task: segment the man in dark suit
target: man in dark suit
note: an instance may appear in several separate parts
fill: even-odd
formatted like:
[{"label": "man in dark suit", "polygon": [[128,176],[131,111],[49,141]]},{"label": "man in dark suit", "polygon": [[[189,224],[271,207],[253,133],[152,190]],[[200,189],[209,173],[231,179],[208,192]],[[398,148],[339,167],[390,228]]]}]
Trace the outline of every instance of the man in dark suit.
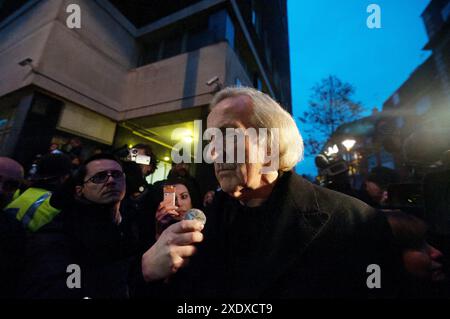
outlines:
[{"label": "man in dark suit", "polygon": [[[207,213],[208,221],[204,230],[204,242],[198,247],[198,253],[191,261],[190,266],[179,273],[173,282],[179,295],[212,298],[253,298],[352,297],[391,296],[397,267],[397,254],[392,249],[392,239],[390,229],[385,217],[364,203],[352,197],[313,185],[293,172],[293,168],[302,156],[304,144],[292,117],[267,95],[252,88],[225,88],[217,94],[211,103],[211,112],[208,117],[208,128],[215,130],[209,149],[221,189]],[[267,128],[267,139],[259,132],[256,139],[246,135],[243,143],[226,147],[222,145],[236,139],[220,136],[220,132],[226,132],[229,128],[245,130]],[[230,156],[230,150],[238,151],[239,144],[245,148],[244,161],[239,162],[239,155]],[[268,151],[253,158],[250,153],[268,145]]]}]

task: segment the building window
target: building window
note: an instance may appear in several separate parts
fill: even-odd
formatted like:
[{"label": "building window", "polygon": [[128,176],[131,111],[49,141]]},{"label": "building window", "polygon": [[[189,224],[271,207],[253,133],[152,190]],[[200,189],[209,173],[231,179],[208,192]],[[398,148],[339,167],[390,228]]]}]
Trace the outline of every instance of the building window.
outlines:
[{"label": "building window", "polygon": [[214,41],[217,42],[221,41],[226,40],[232,48],[234,48],[235,38],[235,30],[233,22],[228,14],[226,10],[222,10],[210,15],[208,25],[207,27],[209,31],[214,37]]},{"label": "building window", "polygon": [[450,2],[448,2],[446,6],[445,6],[441,12],[442,17],[444,22],[445,22],[449,19],[450,13]]},{"label": "building window", "polygon": [[264,34],[264,44],[266,59],[269,70],[273,71],[272,58],[272,53],[270,45],[270,41],[268,35],[266,34],[268,33]]},{"label": "building window", "polygon": [[235,30],[234,25],[231,19],[227,13],[226,18],[226,23],[225,38],[228,42],[231,48],[232,47],[234,50],[235,46]]},{"label": "building window", "polygon": [[262,81],[261,80],[259,76],[255,72],[254,78],[253,85],[257,90],[262,91],[263,87]]},{"label": "building window", "polygon": [[394,158],[391,154],[382,149],[380,153],[380,157],[381,165],[388,168],[395,169],[395,164]]},{"label": "building window", "polygon": [[215,41],[214,36],[214,32],[211,32],[208,27],[208,20],[202,20],[196,25],[190,28],[187,32],[188,36],[187,37],[187,41],[186,45],[187,51],[193,51],[205,46]]},{"label": "building window", "polygon": [[26,0],[0,0],[0,22],[1,22],[7,18],[15,12],[19,10],[22,6],[28,2],[30,1]]},{"label": "building window", "polygon": [[395,93],[392,99],[394,105],[398,105],[400,102],[400,97],[398,93]]},{"label": "building window", "polygon": [[251,12],[252,18],[252,23],[258,36],[261,36],[262,34],[262,29],[261,16],[257,7],[256,2],[257,1],[252,1],[252,8]]},{"label": "building window", "polygon": [[276,69],[273,73],[273,81],[275,85],[278,90],[282,91],[281,84],[281,82],[279,74],[277,70]]},{"label": "building window", "polygon": [[226,40],[233,49],[235,45],[235,28],[231,19],[226,10],[223,10],[212,13],[211,15],[199,17],[195,16],[159,31],[154,32],[146,35],[142,41],[143,49],[140,65],[145,65],[151,63],[190,51],[194,51],[206,46],[222,41]]},{"label": "building window", "polygon": [[177,33],[173,34],[164,40],[164,47],[162,57],[163,59],[171,57],[182,53],[182,46],[183,34]]},{"label": "building window", "polygon": [[419,115],[419,116],[424,114],[430,109],[431,105],[431,104],[430,100],[428,96],[424,96],[418,101],[415,107],[416,111],[416,114]]},{"label": "building window", "polygon": [[397,128],[401,128],[403,127],[405,123],[405,119],[402,117],[400,116],[395,119],[395,123]]},{"label": "building window", "polygon": [[0,106],[1,104],[0,111],[0,150],[4,151],[1,149],[6,146],[5,143],[7,139],[7,138],[11,132],[15,114],[16,109],[15,105],[6,105],[1,102],[3,101],[0,101]]}]

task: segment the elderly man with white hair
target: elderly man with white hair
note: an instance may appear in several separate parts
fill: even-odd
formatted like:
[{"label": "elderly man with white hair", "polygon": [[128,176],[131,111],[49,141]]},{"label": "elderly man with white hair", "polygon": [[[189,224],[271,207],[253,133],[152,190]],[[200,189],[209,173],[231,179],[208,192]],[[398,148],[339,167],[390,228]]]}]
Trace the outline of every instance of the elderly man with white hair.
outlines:
[{"label": "elderly man with white hair", "polygon": [[[252,88],[239,87],[224,89],[216,94],[210,105],[211,111],[207,120],[208,128],[214,128],[224,132],[229,128],[245,130],[267,128],[268,153],[272,159],[277,155],[277,165],[264,161],[264,157],[258,157],[258,161],[250,161],[250,156],[246,153],[244,162],[240,163],[235,159],[234,163],[221,163],[220,156],[216,156],[215,173],[221,188],[207,214],[207,221],[204,231],[204,240],[187,268],[183,269],[172,281],[179,295],[207,298],[273,298],[390,296],[393,277],[396,270],[396,252],[390,249],[392,237],[389,226],[384,216],[357,199],[312,184],[295,173],[293,169],[303,155],[303,142],[293,118],[280,105],[267,95]],[[214,150],[220,143],[213,137],[211,155],[225,153],[230,149]],[[256,140],[245,137],[244,148],[248,151],[255,148]],[[275,137],[279,144],[272,144]],[[235,139],[224,139],[227,143]],[[269,133],[278,131],[278,135]]]}]

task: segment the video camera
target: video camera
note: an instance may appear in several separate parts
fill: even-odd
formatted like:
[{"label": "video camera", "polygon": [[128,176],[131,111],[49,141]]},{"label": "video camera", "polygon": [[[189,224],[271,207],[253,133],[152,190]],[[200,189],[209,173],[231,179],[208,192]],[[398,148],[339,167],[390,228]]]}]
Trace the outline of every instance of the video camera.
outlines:
[{"label": "video camera", "polygon": [[389,201],[387,205],[404,210],[416,211],[419,215],[425,219],[430,226],[430,230],[444,233],[450,237],[450,127],[447,122],[443,123],[440,118],[432,121],[415,130],[403,141],[401,150],[403,161],[403,167],[409,174],[407,177],[408,183],[396,184],[391,185],[388,189]]},{"label": "video camera", "polygon": [[323,186],[327,186],[328,184],[332,183],[334,179],[343,175],[347,175],[348,169],[349,169],[346,161],[336,154],[326,155],[328,154],[320,154],[315,157],[315,163],[319,170],[319,174],[322,178]]},{"label": "video camera", "polygon": [[435,167],[430,167],[426,170],[423,170],[421,174],[411,176],[410,181],[406,183],[398,183],[389,185],[388,190],[388,208],[399,209],[413,214],[425,220],[430,227],[430,231],[445,235],[450,237],[450,167],[446,165]]},{"label": "video camera", "polygon": [[134,162],[138,164],[149,165],[151,161],[151,157],[146,155],[143,155],[139,154],[139,150],[136,148],[130,148],[129,149],[127,145],[124,145],[124,146],[114,151],[114,154],[120,158],[120,160],[127,162]]},{"label": "video camera", "polygon": [[355,195],[351,185],[349,174],[349,167],[346,161],[339,155],[335,153],[331,154],[325,152],[325,153],[317,155],[315,159],[315,163],[319,170],[319,177],[320,185],[327,188],[353,196]]}]

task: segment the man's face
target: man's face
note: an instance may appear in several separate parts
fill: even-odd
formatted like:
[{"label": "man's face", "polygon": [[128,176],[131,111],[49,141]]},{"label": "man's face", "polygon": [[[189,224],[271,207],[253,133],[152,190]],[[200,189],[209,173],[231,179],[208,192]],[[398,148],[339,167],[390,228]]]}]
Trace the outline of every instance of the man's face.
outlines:
[{"label": "man's face", "polygon": [[[77,186],[77,194],[79,197],[83,197],[92,202],[99,204],[114,204],[122,200],[125,194],[125,178],[121,166],[116,161],[105,159],[100,159],[88,163],[86,175],[84,179],[85,183],[81,186]],[[117,175],[116,177],[112,176],[107,176],[107,179],[103,182],[99,182],[97,177],[102,175],[102,172],[107,172],[112,175]]]},{"label": "man's face", "polygon": [[366,188],[366,190],[370,197],[376,202],[381,204],[382,203],[386,200],[386,196],[385,191],[384,191],[375,183],[371,181],[367,181],[365,182]]},{"label": "man's face", "polygon": [[189,191],[188,190],[185,185],[181,184],[176,184],[175,186],[176,198],[176,206],[180,207],[176,210],[179,212],[182,217],[184,217],[184,215],[188,210],[192,208],[192,202]]},{"label": "man's face", "polygon": [[[265,184],[264,176],[260,173],[263,166],[261,163],[249,163],[249,145],[250,141],[247,137],[245,140],[245,163],[236,163],[236,146],[234,147],[235,151],[235,163],[214,163],[215,173],[222,189],[235,198],[239,198],[244,194],[256,190]],[[239,128],[244,130],[251,127],[250,120],[253,110],[250,97],[242,96],[227,98],[218,103],[213,109],[209,115],[207,121],[208,128],[216,128],[221,129],[224,135],[223,149],[225,154],[225,128]],[[223,157],[223,162],[226,162],[226,153]]]},{"label": "man's face", "polygon": [[174,164],[174,169],[177,173],[178,175],[183,177],[189,175],[189,164],[185,163],[176,163],[178,164]]},{"label": "man's face", "polygon": [[402,255],[403,263],[405,268],[408,273],[418,278],[422,278],[430,280],[435,282],[444,280],[446,276],[443,270],[443,266],[441,262],[443,255],[439,250],[425,242],[424,242],[423,246],[418,248],[405,250]]}]

